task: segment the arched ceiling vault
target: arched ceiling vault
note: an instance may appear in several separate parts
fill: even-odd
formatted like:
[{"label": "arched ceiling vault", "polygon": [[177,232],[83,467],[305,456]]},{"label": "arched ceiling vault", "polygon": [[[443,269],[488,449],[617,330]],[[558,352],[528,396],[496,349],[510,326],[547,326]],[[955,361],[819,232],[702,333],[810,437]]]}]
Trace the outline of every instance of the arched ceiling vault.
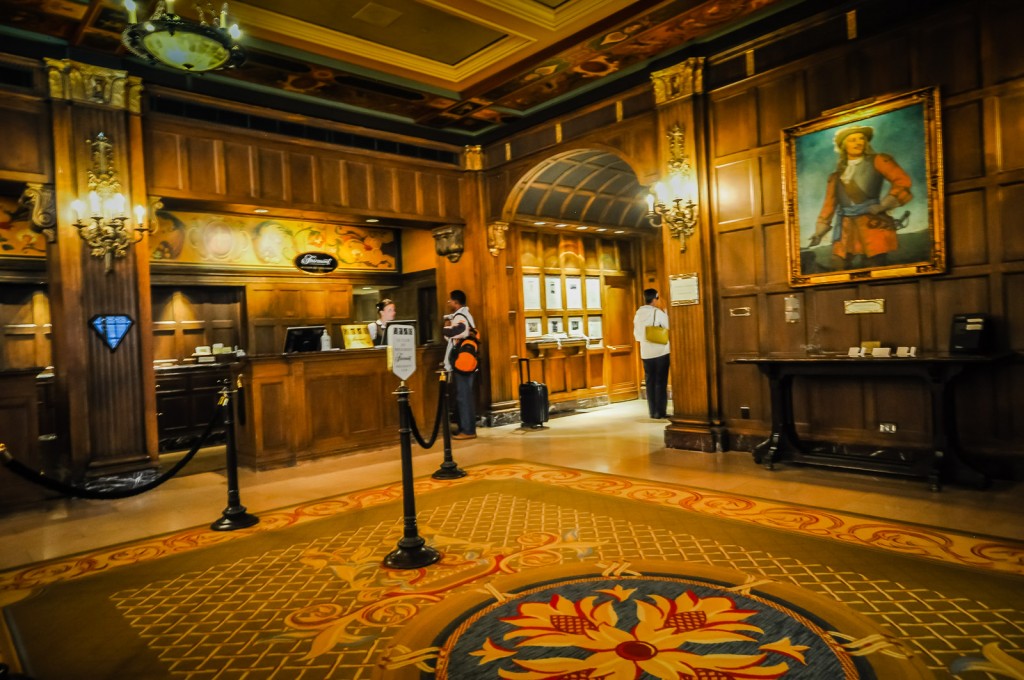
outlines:
[{"label": "arched ceiling vault", "polygon": [[610,227],[633,230],[647,229],[645,195],[646,191],[639,183],[633,169],[616,154],[601,150],[585,149],[547,159],[539,164],[519,182],[514,192],[510,209],[514,220],[526,222],[542,221],[599,227]]}]

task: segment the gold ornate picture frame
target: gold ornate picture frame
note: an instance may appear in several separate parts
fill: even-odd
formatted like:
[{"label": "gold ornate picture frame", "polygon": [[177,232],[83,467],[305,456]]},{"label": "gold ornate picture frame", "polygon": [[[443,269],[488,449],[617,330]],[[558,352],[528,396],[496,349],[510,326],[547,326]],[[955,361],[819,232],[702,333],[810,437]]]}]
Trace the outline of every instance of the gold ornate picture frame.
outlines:
[{"label": "gold ornate picture frame", "polygon": [[940,110],[938,88],[927,88],[878,99],[782,130],[784,199],[790,284],[795,287],[944,273],[946,266]]}]

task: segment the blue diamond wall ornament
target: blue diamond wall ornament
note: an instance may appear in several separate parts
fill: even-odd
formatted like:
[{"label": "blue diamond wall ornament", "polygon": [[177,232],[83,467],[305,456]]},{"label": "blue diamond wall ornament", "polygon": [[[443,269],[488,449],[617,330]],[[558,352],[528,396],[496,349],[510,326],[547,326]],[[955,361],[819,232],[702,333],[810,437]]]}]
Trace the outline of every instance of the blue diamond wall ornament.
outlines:
[{"label": "blue diamond wall ornament", "polygon": [[126,335],[133,324],[133,320],[129,317],[125,315],[96,315],[90,321],[90,325],[112,352],[116,350]]}]

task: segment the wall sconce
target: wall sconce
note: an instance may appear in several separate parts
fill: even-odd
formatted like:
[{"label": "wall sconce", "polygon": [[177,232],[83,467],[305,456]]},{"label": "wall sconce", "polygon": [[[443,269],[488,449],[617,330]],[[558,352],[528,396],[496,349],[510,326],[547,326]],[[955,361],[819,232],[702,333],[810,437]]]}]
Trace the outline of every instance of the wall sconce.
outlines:
[{"label": "wall sconce", "polygon": [[694,235],[699,215],[699,207],[697,203],[697,188],[691,165],[684,149],[685,130],[677,123],[671,129],[667,135],[669,139],[669,153],[667,187],[665,182],[656,183],[647,198],[648,206],[647,218],[653,227],[668,226],[672,236],[681,241],[680,252],[686,251],[686,239]]},{"label": "wall sconce", "polygon": [[92,166],[87,172],[89,192],[86,200],[74,200],[71,206],[74,226],[78,229],[79,236],[91,247],[91,255],[105,258],[105,273],[111,273],[114,257],[125,258],[129,246],[140,241],[143,233],[151,230],[145,225],[146,211],[140,204],[134,207],[135,219],[134,225],[126,212],[126,198],[121,192],[121,186],[113,166],[113,146],[102,131],[95,139],[88,142],[91,146]]}]

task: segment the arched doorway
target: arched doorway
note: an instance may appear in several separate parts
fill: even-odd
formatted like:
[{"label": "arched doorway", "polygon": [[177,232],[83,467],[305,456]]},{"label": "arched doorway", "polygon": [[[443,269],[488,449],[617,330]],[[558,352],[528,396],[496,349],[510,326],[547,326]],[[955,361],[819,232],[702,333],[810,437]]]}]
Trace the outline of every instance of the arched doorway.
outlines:
[{"label": "arched doorway", "polygon": [[510,241],[514,254],[514,278],[518,293],[517,355],[530,359],[532,378],[546,382],[554,409],[568,409],[638,398],[639,365],[632,333],[632,319],[645,273],[656,268],[657,232],[648,226],[642,188],[631,165],[613,150],[585,148],[562,152],[541,161],[526,171],[508,194],[502,217],[510,226]]}]

